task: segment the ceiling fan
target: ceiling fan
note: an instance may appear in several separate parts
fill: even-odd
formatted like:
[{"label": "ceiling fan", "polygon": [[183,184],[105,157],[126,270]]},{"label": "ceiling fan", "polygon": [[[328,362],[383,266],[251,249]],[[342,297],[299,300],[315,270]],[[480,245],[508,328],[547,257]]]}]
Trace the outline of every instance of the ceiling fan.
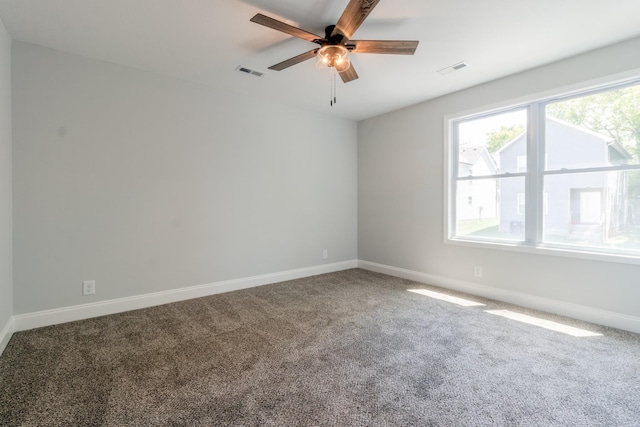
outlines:
[{"label": "ceiling fan", "polygon": [[294,65],[315,57],[318,65],[335,69],[345,84],[359,77],[349,59],[349,53],[394,54],[413,55],[420,41],[384,40],[349,40],[354,33],[364,21],[380,0],[350,0],[346,8],[337,23],[326,27],[324,38],[259,13],[250,20],[256,23],[317,44],[321,46],[269,67],[269,69],[280,71]]}]

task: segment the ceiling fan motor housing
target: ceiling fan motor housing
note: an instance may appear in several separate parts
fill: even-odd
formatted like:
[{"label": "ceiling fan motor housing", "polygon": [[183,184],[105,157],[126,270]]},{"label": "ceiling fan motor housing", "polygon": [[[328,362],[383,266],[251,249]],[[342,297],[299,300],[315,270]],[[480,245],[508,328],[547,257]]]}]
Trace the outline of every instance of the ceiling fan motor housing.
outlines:
[{"label": "ceiling fan motor housing", "polygon": [[342,34],[338,33],[332,35],[336,26],[334,25],[330,25],[325,28],[325,38],[327,43],[325,44],[342,44],[344,40],[345,42],[346,37]]}]

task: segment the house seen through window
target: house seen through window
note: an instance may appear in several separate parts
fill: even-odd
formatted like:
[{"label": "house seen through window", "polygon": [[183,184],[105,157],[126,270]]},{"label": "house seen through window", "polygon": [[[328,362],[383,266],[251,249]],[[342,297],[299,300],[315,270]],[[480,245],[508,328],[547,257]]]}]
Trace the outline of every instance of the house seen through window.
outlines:
[{"label": "house seen through window", "polygon": [[542,100],[511,109],[452,120],[450,193],[449,238],[475,241],[508,242],[524,245],[558,247],[579,251],[617,253],[640,257],[640,165],[637,157],[640,152],[640,84],[606,88],[550,101]]}]

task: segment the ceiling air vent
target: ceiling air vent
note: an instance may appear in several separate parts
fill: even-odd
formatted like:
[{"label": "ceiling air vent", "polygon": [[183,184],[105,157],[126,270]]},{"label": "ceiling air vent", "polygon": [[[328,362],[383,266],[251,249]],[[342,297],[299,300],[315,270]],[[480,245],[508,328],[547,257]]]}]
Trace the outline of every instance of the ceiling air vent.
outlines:
[{"label": "ceiling air vent", "polygon": [[264,73],[241,66],[239,66],[236,68],[236,72],[237,71],[255,76],[260,77],[261,77],[265,74]]},{"label": "ceiling air vent", "polygon": [[464,68],[468,66],[468,64],[467,63],[463,61],[444,68],[437,71],[439,74],[444,75],[451,73],[451,72],[459,70]]}]

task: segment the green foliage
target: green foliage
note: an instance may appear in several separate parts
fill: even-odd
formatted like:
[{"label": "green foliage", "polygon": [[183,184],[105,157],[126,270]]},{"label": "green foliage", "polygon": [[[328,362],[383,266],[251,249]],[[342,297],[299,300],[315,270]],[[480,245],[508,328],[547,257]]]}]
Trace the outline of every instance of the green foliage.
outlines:
[{"label": "green foliage", "polygon": [[487,135],[488,137],[487,148],[490,153],[495,153],[499,150],[506,144],[512,140],[517,136],[524,132],[524,126],[520,125],[504,126],[504,125],[497,131],[492,132]]},{"label": "green foliage", "polygon": [[640,198],[640,171],[629,171],[628,174],[628,198],[637,202]]},{"label": "green foliage", "polygon": [[[547,111],[548,115],[591,130],[610,137],[624,146],[626,150],[637,158],[640,154],[640,85],[604,92],[590,96],[563,101],[547,105]],[[629,179],[627,191],[629,200],[636,208],[640,207],[640,173],[633,171],[628,174]]]},{"label": "green foliage", "polygon": [[629,152],[635,155],[640,155],[640,86],[635,86],[604,92],[589,96],[559,102],[546,106],[548,115],[583,127],[610,137],[622,144]]}]

